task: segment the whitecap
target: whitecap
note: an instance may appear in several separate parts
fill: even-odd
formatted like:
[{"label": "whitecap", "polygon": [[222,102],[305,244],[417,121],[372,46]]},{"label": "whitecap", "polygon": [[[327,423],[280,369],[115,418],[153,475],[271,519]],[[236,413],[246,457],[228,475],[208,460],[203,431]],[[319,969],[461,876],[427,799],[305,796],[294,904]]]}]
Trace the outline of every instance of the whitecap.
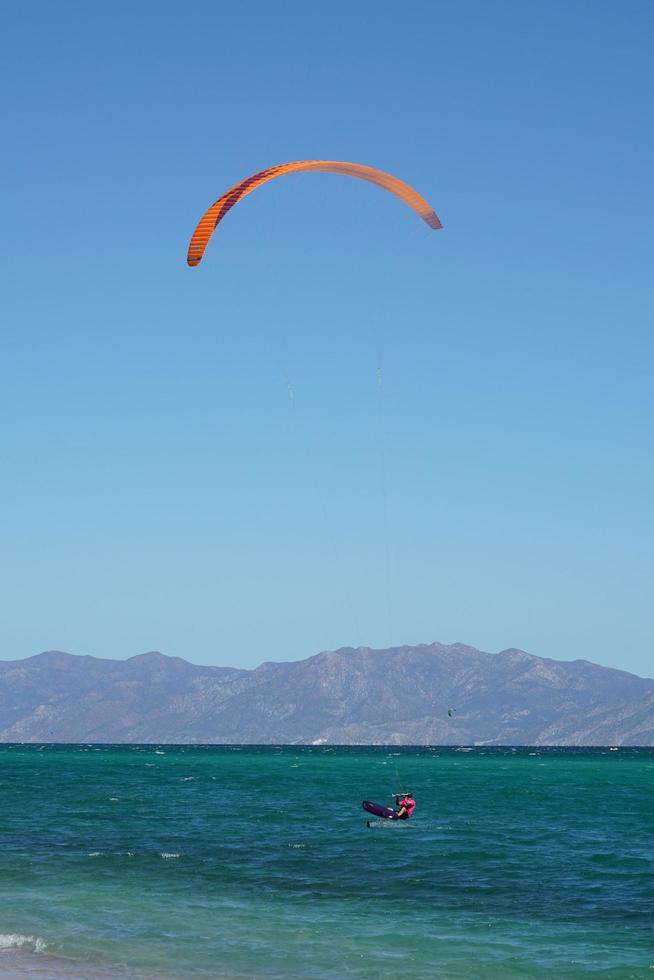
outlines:
[{"label": "whitecap", "polygon": [[161,852],[159,856],[163,859],[175,859],[181,857],[180,853],[168,852]]},{"label": "whitecap", "polygon": [[5,950],[21,948],[21,949],[28,948],[32,951],[39,953],[44,951],[47,947],[46,941],[38,937],[14,933],[9,934],[0,934],[0,950]]}]

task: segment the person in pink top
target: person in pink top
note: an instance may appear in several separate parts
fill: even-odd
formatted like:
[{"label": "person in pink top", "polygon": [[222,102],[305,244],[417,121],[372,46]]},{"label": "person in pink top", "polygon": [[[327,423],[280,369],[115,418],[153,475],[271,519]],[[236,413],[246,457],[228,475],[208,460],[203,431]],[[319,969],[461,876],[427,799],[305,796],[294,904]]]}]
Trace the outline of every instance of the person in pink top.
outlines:
[{"label": "person in pink top", "polygon": [[400,808],[396,812],[396,819],[409,819],[415,809],[416,803],[409,790],[402,795],[395,798],[396,806]]}]

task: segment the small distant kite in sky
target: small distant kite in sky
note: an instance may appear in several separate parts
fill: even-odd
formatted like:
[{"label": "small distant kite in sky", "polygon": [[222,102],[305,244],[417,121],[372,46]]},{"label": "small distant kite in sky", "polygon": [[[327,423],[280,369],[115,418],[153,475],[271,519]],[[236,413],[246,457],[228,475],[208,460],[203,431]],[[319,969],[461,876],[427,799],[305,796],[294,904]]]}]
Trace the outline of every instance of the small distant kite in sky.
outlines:
[{"label": "small distant kite in sky", "polygon": [[447,711],[448,717],[450,717],[450,718],[454,716],[456,712],[455,708],[450,707]]},{"label": "small distant kite in sky", "polygon": [[189,266],[197,266],[201,261],[208,243],[217,226],[231,208],[245,196],[267,181],[288,173],[312,171],[335,173],[354,177],[371,182],[393,193],[411,207],[431,228],[436,230],[442,228],[440,220],[428,202],[408,184],[385,172],[375,168],[350,162],[321,160],[308,160],[281,164],[254,174],[233,187],[224,194],[207,210],[196,227],[189,246],[187,260]]}]

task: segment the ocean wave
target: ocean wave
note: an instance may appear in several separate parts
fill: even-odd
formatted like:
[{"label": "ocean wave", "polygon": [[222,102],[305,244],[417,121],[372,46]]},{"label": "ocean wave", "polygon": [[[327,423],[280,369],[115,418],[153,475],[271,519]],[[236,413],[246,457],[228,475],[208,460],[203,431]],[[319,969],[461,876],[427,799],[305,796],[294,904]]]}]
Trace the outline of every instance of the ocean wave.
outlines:
[{"label": "ocean wave", "polygon": [[181,855],[180,853],[168,852],[161,852],[159,856],[163,859],[175,859],[180,857]]},{"label": "ocean wave", "polygon": [[39,937],[31,936],[15,933],[0,934],[0,951],[19,949],[28,950],[32,952],[40,953],[45,951],[47,947],[46,942]]},{"label": "ocean wave", "polygon": [[132,851],[117,851],[113,852],[99,851],[95,851],[91,852],[88,852],[88,857],[96,858],[97,857],[117,857],[126,856],[131,857],[135,856],[136,852]]}]

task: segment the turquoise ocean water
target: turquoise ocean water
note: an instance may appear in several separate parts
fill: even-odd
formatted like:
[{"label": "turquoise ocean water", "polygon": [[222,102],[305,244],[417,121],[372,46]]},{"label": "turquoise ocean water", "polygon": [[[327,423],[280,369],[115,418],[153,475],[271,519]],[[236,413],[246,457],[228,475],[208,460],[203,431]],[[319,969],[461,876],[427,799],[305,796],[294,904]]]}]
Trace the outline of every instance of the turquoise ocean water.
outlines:
[{"label": "turquoise ocean water", "polygon": [[[612,750],[276,747],[26,746],[0,745],[0,976],[42,978],[138,977],[319,978],[511,978],[654,977],[654,749]],[[410,788],[419,804],[410,822],[365,824],[362,798],[392,804],[392,792]]]}]

